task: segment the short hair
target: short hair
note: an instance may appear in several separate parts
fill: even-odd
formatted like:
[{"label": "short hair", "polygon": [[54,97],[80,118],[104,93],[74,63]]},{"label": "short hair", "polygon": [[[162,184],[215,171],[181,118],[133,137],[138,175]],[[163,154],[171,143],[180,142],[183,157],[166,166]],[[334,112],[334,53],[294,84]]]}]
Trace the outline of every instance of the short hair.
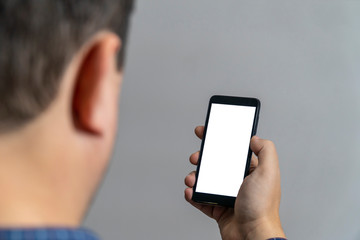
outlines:
[{"label": "short hair", "polygon": [[109,30],[118,34],[122,41],[122,47],[118,57],[118,66],[122,68],[125,51],[126,36],[129,20],[129,16],[133,7],[133,0],[0,0],[0,132],[8,131],[22,126],[33,119],[45,110],[56,97],[61,77],[72,57],[89,38],[101,30]]}]

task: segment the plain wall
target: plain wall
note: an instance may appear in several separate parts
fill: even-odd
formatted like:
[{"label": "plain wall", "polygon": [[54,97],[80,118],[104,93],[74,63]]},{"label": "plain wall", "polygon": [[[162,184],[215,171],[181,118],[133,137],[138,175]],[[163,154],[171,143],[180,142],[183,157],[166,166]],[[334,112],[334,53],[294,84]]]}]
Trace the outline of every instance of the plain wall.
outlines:
[{"label": "plain wall", "polygon": [[200,143],[193,133],[194,126],[204,124],[208,99],[212,94],[221,94],[258,97],[262,102],[258,135],[272,140],[276,143],[280,159],[282,190],[281,217],[284,229],[289,239],[360,239],[360,37],[360,1],[341,0],[307,1],[272,0],[260,1],[218,0],[138,0],[133,17],[129,41],[126,70],[121,99],[119,129],[114,155],[108,173],[84,225],[92,228],[104,239],[162,239],[166,240],[203,239],[220,239],[217,224],[188,204],[183,197],[184,177],[195,168],[188,162],[189,155],[199,149]]}]

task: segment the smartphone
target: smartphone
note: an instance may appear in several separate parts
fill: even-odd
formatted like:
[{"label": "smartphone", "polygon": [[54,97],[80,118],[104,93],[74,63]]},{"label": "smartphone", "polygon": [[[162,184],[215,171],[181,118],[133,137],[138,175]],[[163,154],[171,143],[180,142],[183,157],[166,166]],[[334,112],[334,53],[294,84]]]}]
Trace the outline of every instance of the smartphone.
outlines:
[{"label": "smartphone", "polygon": [[260,108],[260,101],[255,98],[248,98],[216,95],[211,97],[208,108],[204,131],[196,174],[196,181],[193,190],[192,200],[196,202],[200,203],[230,207],[234,207],[236,197],[244,178],[248,175],[251,160],[252,152],[250,148],[250,140],[252,136],[256,134]]}]

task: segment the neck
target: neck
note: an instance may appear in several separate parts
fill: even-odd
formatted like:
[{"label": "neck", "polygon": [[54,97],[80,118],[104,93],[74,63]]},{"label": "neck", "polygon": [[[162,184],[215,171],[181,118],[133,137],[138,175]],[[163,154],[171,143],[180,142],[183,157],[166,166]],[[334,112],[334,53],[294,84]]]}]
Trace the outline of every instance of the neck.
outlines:
[{"label": "neck", "polygon": [[61,142],[55,143],[56,139],[47,137],[45,131],[37,131],[37,137],[31,134],[32,130],[25,130],[20,133],[15,133],[0,137],[0,227],[30,227],[53,226],[75,227],[80,224],[84,210],[84,199],[81,195],[81,191],[77,185],[72,183],[75,173],[70,171],[66,168],[60,168],[59,161],[66,166],[66,163],[72,161],[71,156],[64,154],[55,154],[60,152]]}]

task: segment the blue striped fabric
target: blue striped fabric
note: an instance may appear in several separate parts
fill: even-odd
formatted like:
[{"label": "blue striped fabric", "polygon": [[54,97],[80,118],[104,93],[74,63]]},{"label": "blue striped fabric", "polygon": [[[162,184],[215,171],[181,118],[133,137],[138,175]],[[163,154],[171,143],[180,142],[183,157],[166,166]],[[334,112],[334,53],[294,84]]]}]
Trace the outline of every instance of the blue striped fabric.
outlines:
[{"label": "blue striped fabric", "polygon": [[266,239],[269,240],[288,240],[284,238],[269,238],[271,239]]},{"label": "blue striped fabric", "polygon": [[97,236],[94,233],[87,229],[83,228],[74,229],[70,228],[23,228],[25,229],[20,228],[16,228],[4,229],[0,228],[0,240],[99,240]]}]

